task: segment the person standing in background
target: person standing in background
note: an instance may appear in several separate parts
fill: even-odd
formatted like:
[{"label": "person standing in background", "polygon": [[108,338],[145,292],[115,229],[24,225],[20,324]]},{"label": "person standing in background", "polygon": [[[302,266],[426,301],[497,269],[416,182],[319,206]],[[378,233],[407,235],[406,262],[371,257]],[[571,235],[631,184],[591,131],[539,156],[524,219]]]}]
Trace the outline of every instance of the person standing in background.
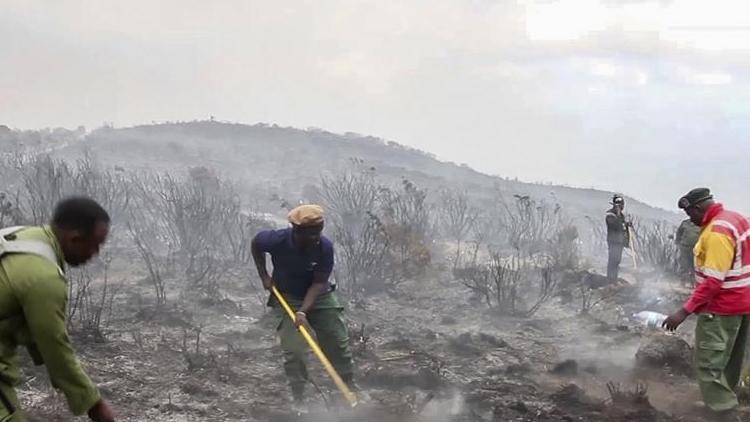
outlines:
[{"label": "person standing in background", "polygon": [[680,275],[692,278],[694,271],[694,248],[700,235],[700,227],[696,225],[688,218],[682,221],[677,230],[675,237],[675,242],[678,247],[678,271]]},{"label": "person standing in background", "polygon": [[619,267],[622,260],[623,250],[630,247],[630,234],[631,224],[624,213],[625,203],[623,196],[619,194],[614,194],[612,201],[612,207],[606,213],[605,222],[606,220],[607,233],[608,255],[607,276],[611,283],[617,281],[619,276]]}]

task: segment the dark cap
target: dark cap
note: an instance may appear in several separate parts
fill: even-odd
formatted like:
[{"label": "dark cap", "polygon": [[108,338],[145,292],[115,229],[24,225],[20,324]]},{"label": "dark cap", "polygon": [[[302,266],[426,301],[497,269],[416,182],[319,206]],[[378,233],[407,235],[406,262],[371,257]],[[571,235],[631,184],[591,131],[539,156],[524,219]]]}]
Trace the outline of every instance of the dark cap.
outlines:
[{"label": "dark cap", "polygon": [[678,206],[680,209],[684,209],[698,205],[703,202],[708,200],[713,199],[710,189],[706,188],[695,188],[679,199]]},{"label": "dark cap", "polygon": [[620,204],[624,203],[624,198],[622,194],[616,193],[615,195],[614,193],[612,200],[612,204]]}]

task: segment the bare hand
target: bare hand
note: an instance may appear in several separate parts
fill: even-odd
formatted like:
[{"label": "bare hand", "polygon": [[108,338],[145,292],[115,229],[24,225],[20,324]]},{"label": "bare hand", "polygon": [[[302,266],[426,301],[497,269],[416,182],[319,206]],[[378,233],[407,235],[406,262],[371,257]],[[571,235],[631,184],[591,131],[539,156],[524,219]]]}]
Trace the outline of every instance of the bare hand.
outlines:
[{"label": "bare hand", "polygon": [[302,325],[307,326],[309,326],[306,313],[301,311],[297,311],[295,315],[295,325],[298,327]]},{"label": "bare hand", "polygon": [[113,410],[110,406],[104,399],[100,399],[88,412],[88,415],[91,420],[97,422],[115,422],[115,418]]},{"label": "bare hand", "polygon": [[681,309],[676,312],[672,314],[662,323],[662,327],[669,331],[675,331],[685,320],[690,314],[683,309]]},{"label": "bare hand", "polygon": [[262,278],[262,283],[265,290],[271,290],[271,289],[273,285],[273,281],[271,277],[267,277],[263,279]]}]

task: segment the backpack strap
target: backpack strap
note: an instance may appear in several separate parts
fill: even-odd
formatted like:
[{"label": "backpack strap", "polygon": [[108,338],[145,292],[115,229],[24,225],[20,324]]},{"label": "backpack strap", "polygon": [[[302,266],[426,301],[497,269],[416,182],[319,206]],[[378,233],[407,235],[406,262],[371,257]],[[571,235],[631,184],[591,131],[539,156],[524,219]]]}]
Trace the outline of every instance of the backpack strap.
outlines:
[{"label": "backpack strap", "polygon": [[16,240],[12,238],[14,234],[27,227],[21,226],[0,229],[0,258],[8,254],[33,254],[44,258],[55,265],[61,271],[58,261],[57,255],[52,247],[45,242],[33,240]]}]

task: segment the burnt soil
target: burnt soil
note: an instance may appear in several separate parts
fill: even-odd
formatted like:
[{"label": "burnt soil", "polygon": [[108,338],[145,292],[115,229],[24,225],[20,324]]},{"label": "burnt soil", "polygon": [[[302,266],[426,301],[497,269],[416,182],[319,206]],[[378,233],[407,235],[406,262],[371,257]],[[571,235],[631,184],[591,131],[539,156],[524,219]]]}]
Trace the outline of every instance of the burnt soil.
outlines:
[{"label": "burnt soil", "polygon": [[[702,421],[693,405],[700,397],[692,379],[667,367],[644,370],[635,368],[635,355],[642,338],[649,334],[626,317],[640,310],[632,286],[622,287],[622,292],[582,317],[575,303],[555,298],[531,318],[507,316],[474,299],[460,283],[449,281],[407,281],[365,299],[348,304],[347,311],[360,388],[369,396],[354,409],[348,409],[317,362],[310,359],[311,377],[315,384],[308,387],[309,414],[298,416],[290,407],[290,399],[281,367],[281,354],[274,335],[274,323],[262,304],[264,295],[246,282],[238,282],[227,294],[232,300],[216,303],[174,299],[167,309],[157,312],[149,307],[147,285],[120,296],[103,341],[79,334],[74,337],[85,367],[115,407],[120,421],[621,421]],[[27,369],[27,381],[19,392],[32,421],[77,421],[68,413],[62,397],[50,388],[42,368]],[[689,340],[690,326],[679,330]],[[672,306],[668,298],[661,306]]]}]

